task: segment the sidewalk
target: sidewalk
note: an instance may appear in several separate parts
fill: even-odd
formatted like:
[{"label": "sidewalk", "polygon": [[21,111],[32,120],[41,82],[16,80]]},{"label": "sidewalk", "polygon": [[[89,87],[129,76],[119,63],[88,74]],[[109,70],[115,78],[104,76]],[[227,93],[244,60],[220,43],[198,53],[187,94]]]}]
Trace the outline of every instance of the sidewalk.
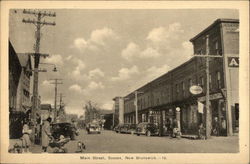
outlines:
[{"label": "sidewalk", "polygon": [[[35,153],[41,153],[42,150],[41,145],[38,145],[31,143],[30,152]],[[13,148],[16,143],[20,146],[22,146],[22,143],[20,139],[10,139],[9,142],[9,149]]]}]

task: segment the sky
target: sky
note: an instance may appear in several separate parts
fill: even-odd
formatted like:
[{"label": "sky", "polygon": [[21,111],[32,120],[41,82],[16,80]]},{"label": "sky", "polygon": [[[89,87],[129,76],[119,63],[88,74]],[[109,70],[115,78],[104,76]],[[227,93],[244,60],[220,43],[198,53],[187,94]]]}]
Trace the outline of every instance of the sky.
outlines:
[{"label": "sky", "polygon": [[[42,104],[49,103],[54,105],[54,85],[50,84],[52,79],[57,78],[62,79],[63,84],[58,85],[58,93],[63,93],[63,100],[66,105],[66,112],[80,115],[84,114],[84,104],[89,100],[96,103],[101,108],[111,110],[113,106],[113,98],[117,96],[125,96],[140,87],[181,64],[191,58],[193,51],[193,47],[189,40],[215,21],[217,18],[228,18],[239,19],[239,14],[237,10],[199,9],[190,9],[176,10],[172,9],[160,10],[139,9],[131,10],[125,9],[121,10],[101,9],[58,9],[45,11],[56,12],[56,17],[45,17],[42,19],[51,22],[56,21],[56,26],[43,26],[40,47],[40,52],[50,54],[49,58],[41,59],[41,63],[52,63],[57,66],[58,72],[52,72],[53,66],[40,64],[40,68],[47,69],[47,73],[39,73],[39,92]],[[32,24],[26,24],[22,23],[22,18],[33,19],[36,17],[27,14],[23,14],[21,10],[10,10],[9,19],[9,38],[16,52],[21,53],[34,52],[33,48],[35,41],[35,26]]]}]

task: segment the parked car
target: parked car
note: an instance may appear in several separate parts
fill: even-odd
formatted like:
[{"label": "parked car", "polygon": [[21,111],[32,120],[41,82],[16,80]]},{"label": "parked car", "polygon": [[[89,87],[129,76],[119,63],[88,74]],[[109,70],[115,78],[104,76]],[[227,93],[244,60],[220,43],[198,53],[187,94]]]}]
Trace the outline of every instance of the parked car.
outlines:
[{"label": "parked car", "polygon": [[129,133],[130,125],[131,124],[123,124],[120,128],[120,133]]},{"label": "parked car", "polygon": [[101,128],[99,124],[91,123],[87,125],[86,129],[88,134],[95,133],[100,134],[101,132]]},{"label": "parked car", "polygon": [[68,122],[63,122],[59,123],[54,123],[52,124],[52,128],[51,130],[53,138],[58,139],[59,139],[60,135],[62,135],[66,138],[68,137],[72,140],[74,140],[77,134],[76,129],[74,125]]},{"label": "parked car", "polygon": [[121,124],[117,125],[114,129],[114,130],[116,133],[120,133],[120,130],[123,125],[124,124]]},{"label": "parked car", "polygon": [[137,128],[136,124],[130,124],[128,129],[127,133],[131,134],[135,134],[136,130],[136,126]]},{"label": "parked car", "polygon": [[144,122],[140,123],[137,125],[137,127],[135,133],[136,134],[139,136],[140,135],[144,135],[148,136],[159,135],[159,130],[158,126],[152,123]]}]

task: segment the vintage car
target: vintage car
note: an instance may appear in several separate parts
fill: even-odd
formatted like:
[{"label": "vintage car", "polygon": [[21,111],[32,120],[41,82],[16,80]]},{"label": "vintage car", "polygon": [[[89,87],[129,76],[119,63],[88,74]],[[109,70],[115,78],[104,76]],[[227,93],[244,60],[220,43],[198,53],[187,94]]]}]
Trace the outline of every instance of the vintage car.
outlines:
[{"label": "vintage car", "polygon": [[71,123],[67,122],[61,122],[59,123],[54,123],[50,126],[52,126],[51,130],[53,138],[58,139],[62,134],[65,138],[69,137],[72,141],[73,139],[74,141],[77,134],[78,136],[77,131],[76,127]]},{"label": "vintage car", "polygon": [[127,133],[131,134],[135,134],[137,125],[135,124],[130,124],[128,129],[127,132]]},{"label": "vintage car", "polygon": [[101,132],[101,128],[99,124],[93,123],[89,123],[86,128],[88,134],[95,133],[100,134]]},{"label": "vintage car", "polygon": [[159,130],[158,126],[152,123],[144,122],[140,123],[137,125],[137,127],[135,133],[136,134],[139,136],[140,135],[144,135],[148,136],[159,135]]}]

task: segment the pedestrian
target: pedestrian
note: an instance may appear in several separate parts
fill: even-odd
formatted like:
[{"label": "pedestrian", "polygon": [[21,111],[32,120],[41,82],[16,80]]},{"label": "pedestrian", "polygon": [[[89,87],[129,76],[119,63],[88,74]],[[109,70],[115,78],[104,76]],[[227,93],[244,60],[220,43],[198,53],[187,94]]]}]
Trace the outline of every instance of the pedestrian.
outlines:
[{"label": "pedestrian", "polygon": [[172,122],[168,117],[166,124],[167,131],[167,135],[171,136],[172,130]]},{"label": "pedestrian", "polygon": [[205,140],[205,129],[203,125],[203,124],[202,122],[199,126],[198,133],[198,138],[204,140]]},{"label": "pedestrian", "polygon": [[44,122],[42,128],[42,146],[43,152],[47,152],[47,147],[49,146],[49,142],[51,138],[51,134],[50,127],[51,118],[49,116]]},{"label": "pedestrian", "polygon": [[31,132],[32,132],[27,123],[28,122],[24,122],[23,128],[22,131],[23,136],[22,137],[22,145],[25,150],[25,151],[23,150],[22,152],[30,153],[29,149],[31,141],[30,140],[30,136]]},{"label": "pedestrian", "polygon": [[218,117],[214,117],[213,128],[212,133],[214,134],[212,135],[219,136],[219,124]]},{"label": "pedestrian", "polygon": [[180,133],[179,135],[180,132],[179,131],[177,119],[174,119],[172,127],[173,125],[172,129],[173,127],[173,130],[172,137],[177,138],[175,137],[179,137]]}]

